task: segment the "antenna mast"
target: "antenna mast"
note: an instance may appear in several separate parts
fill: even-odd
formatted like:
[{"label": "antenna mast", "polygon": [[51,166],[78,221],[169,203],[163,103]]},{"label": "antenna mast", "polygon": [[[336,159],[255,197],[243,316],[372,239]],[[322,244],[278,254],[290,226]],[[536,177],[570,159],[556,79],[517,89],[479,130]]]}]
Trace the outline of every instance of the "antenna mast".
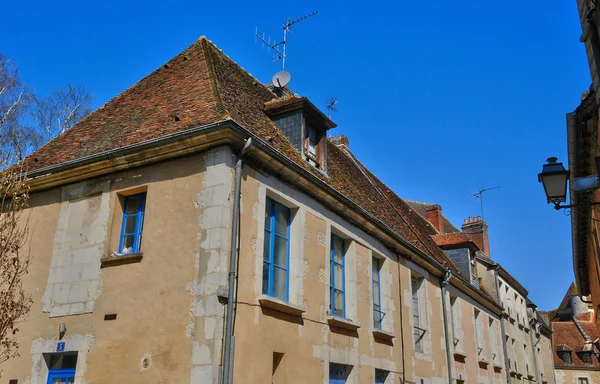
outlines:
[{"label": "antenna mast", "polygon": [[331,116],[332,112],[336,112],[337,111],[335,107],[335,104],[336,106],[338,102],[336,98],[335,97],[331,97],[329,101],[327,106],[328,114],[328,118],[331,119]]},{"label": "antenna mast", "polygon": [[485,192],[496,189],[500,188],[500,186],[496,186],[494,187],[486,188],[482,187],[477,193],[470,193],[470,194],[478,199],[479,199],[481,208],[481,218],[483,222],[484,220],[484,211],[483,196]]},{"label": "antenna mast", "polygon": [[263,32],[262,36],[258,34],[258,30],[257,28],[254,36],[258,38],[271,49],[275,52],[277,58],[273,61],[282,60],[282,71],[286,70],[285,69],[285,61],[287,56],[286,52],[287,38],[287,33],[292,31],[291,30],[292,25],[296,24],[317,14],[318,14],[318,10],[297,19],[293,20],[289,17],[283,25],[283,40],[279,42],[275,43],[276,42],[271,43],[271,39],[266,40]]}]

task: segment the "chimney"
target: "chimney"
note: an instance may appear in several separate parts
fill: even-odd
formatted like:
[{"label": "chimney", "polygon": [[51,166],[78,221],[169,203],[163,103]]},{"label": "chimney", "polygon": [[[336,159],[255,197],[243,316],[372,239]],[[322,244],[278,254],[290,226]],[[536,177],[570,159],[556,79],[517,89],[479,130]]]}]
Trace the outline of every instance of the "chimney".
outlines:
[{"label": "chimney", "polygon": [[329,141],[338,147],[343,145],[344,146],[349,149],[349,140],[346,135],[341,134],[341,135],[334,136],[329,138]]},{"label": "chimney", "polygon": [[427,208],[427,219],[433,226],[439,234],[444,234],[443,222],[442,209],[440,205],[436,204]]},{"label": "chimney", "polygon": [[479,248],[479,249],[489,257],[490,255],[489,243],[488,234],[488,227],[487,223],[482,220],[481,216],[474,217],[470,217],[463,222],[462,228],[462,232],[469,235],[473,240],[473,241]]}]

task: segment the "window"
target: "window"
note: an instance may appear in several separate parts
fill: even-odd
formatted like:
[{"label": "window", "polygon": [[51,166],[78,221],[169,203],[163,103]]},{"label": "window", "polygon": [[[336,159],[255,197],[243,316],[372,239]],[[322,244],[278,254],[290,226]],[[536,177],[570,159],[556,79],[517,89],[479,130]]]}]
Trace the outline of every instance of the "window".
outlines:
[{"label": "window", "polygon": [[331,274],[331,314],[334,316],[344,318],[345,316],[345,267],[344,263],[345,259],[345,243],[343,239],[333,234],[331,236],[331,258],[330,262]]},{"label": "window", "polygon": [[453,340],[453,345],[456,350],[460,341],[457,334],[457,329],[458,321],[457,317],[459,309],[458,308],[457,297],[453,295],[450,295],[450,308],[451,328]]},{"label": "window", "polygon": [[288,300],[289,265],[289,243],[290,221],[290,209],[267,197],[266,204],[264,238],[263,271],[262,293],[286,301]]},{"label": "window", "polygon": [[273,356],[272,379],[272,384],[277,384],[286,382],[285,381],[284,370],[282,366],[280,369],[284,355],[283,353],[273,352]]},{"label": "window", "polygon": [[335,364],[330,364],[329,381],[330,384],[342,384],[346,383],[347,373],[347,368],[345,365]]},{"label": "window", "polygon": [[77,354],[52,354],[49,356],[48,367],[48,377],[47,384],[72,384],[74,383]]},{"label": "window", "polygon": [[497,339],[498,334],[494,320],[495,319],[489,318],[488,328],[489,336],[489,343],[491,351],[492,358],[492,362],[496,364],[500,363],[499,362],[498,350]]},{"label": "window", "polygon": [[141,249],[141,245],[145,208],[146,192],[128,196],[125,197],[125,204],[121,232],[119,248],[119,253],[123,254],[138,253]]},{"label": "window", "polygon": [[588,378],[584,377],[578,377],[577,380],[577,384],[589,384]]},{"label": "window", "polygon": [[313,166],[319,169],[325,169],[325,153],[326,149],[325,144],[325,133],[317,130],[311,126],[307,124],[305,128],[304,144],[303,153],[306,160]]},{"label": "window", "polygon": [[419,292],[423,282],[423,278],[415,276],[411,277],[412,299],[413,321],[413,331],[414,345],[415,351],[419,352],[423,352],[423,345],[422,340],[425,333],[425,329],[421,328],[421,318],[420,307]]},{"label": "window", "polygon": [[376,369],[375,372],[375,384],[385,384],[386,379],[389,373],[389,372],[384,370]]},{"label": "window", "polygon": [[374,328],[381,329],[382,327],[383,312],[381,310],[381,304],[380,281],[380,275],[381,265],[382,261],[375,257],[372,257],[372,290],[373,308],[373,312]]},{"label": "window", "polygon": [[475,334],[477,350],[477,355],[479,359],[480,355],[482,357],[485,355],[484,350],[483,329],[482,316],[479,310],[474,309],[474,316]]},{"label": "window", "polygon": [[560,353],[559,351],[559,356],[563,361],[566,364],[572,364],[571,353],[572,352],[566,351],[561,351]]},{"label": "window", "polygon": [[582,360],[585,364],[589,364],[589,365],[593,364],[591,352],[583,352],[582,355]]}]

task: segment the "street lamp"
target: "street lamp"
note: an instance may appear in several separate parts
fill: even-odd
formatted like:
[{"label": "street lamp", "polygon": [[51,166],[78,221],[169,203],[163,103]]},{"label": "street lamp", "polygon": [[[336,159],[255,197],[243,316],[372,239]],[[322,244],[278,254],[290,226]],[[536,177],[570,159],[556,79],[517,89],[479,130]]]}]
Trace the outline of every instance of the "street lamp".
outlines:
[{"label": "street lamp", "polygon": [[[542,183],[544,188],[548,204],[553,203],[556,210],[575,207],[575,205],[560,205],[560,203],[566,202],[567,194],[567,185],[569,178],[569,171],[565,169],[562,163],[558,163],[556,157],[551,157],[547,159],[547,164],[544,164],[542,172],[538,176],[538,181]],[[575,192],[598,189],[599,185],[597,175],[591,175],[591,176],[576,178],[572,180],[572,187]],[[597,168],[600,169],[600,157],[596,157]],[[591,202],[590,205],[599,205],[600,202]]]},{"label": "street lamp", "polygon": [[560,209],[560,203],[565,202],[566,201],[567,187],[567,181],[570,173],[564,167],[562,163],[557,163],[558,158],[554,157],[547,158],[548,163],[543,165],[543,170],[538,176],[538,181],[542,183],[547,197],[547,202],[555,204],[555,209]]}]

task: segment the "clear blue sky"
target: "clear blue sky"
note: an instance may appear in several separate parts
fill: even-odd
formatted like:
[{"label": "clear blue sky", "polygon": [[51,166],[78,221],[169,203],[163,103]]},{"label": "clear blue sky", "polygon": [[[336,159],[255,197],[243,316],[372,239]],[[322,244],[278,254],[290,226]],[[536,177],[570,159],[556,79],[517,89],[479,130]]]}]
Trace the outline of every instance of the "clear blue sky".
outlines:
[{"label": "clear blue sky", "polygon": [[280,67],[253,37],[256,27],[275,38],[280,38],[282,21],[288,16],[299,17],[318,8],[320,14],[297,25],[289,41],[288,71],[292,74],[291,88],[324,109],[330,95],[339,99],[335,133],[349,136],[352,151],[379,177],[404,198],[442,204],[444,214],[459,227],[464,218],[481,214],[477,200],[469,194],[483,186],[502,186],[486,195],[485,217],[490,227],[491,255],[526,286],[532,299],[544,310],[557,306],[573,278],[569,218],[546,204],[537,177],[546,158],[553,155],[566,160],[566,137],[565,114],[575,109],[590,80],[583,46],[578,40],[581,34],[575,1],[526,2],[514,0],[483,2],[475,0],[385,3],[280,1],[211,2],[157,1],[51,2],[37,0],[5,3],[0,31],[0,52],[19,61],[23,78],[41,94],[68,83],[85,85],[93,95],[97,108],[204,35],[262,82],[267,82]]}]

